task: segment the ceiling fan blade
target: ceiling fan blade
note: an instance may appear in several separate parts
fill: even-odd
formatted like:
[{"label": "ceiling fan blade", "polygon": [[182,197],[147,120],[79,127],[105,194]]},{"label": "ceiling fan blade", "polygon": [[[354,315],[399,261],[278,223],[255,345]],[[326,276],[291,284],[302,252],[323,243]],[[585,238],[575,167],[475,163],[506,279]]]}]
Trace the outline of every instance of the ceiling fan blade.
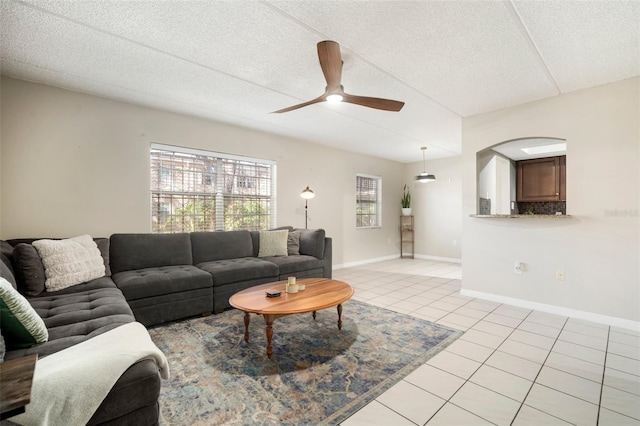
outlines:
[{"label": "ceiling fan blade", "polygon": [[340,89],[341,81],[342,61],[339,44],[333,41],[322,41],[317,44],[317,48],[319,60],[327,85],[327,92],[331,92]]},{"label": "ceiling fan blade", "polygon": [[324,93],[322,96],[306,102],[292,106],[272,112],[273,113],[282,113],[287,112],[308,106],[317,103],[326,101]]},{"label": "ceiling fan blade", "polygon": [[375,109],[398,112],[403,108],[404,102],[380,98],[367,97],[351,95],[345,93],[343,96],[343,102],[351,103]]},{"label": "ceiling fan blade", "polygon": [[291,111],[320,102],[329,101],[341,101],[375,109],[398,112],[403,108],[404,102],[386,99],[351,95],[344,92],[341,81],[342,68],[343,64],[340,50],[340,46],[337,42],[326,40],[317,43],[318,58],[327,84],[324,94],[312,100],[286,108],[271,112],[274,113],[282,113]]}]

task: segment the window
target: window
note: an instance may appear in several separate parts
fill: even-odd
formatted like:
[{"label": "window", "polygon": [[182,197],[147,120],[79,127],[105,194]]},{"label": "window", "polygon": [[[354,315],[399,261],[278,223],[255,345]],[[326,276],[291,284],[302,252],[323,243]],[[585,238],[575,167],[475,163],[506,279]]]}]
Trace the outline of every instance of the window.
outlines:
[{"label": "window", "polygon": [[250,230],[268,229],[275,226],[275,199],[276,165],[272,161],[152,144],[150,153],[152,221],[152,232],[165,233],[245,229]]},{"label": "window", "polygon": [[382,210],[381,206],[382,196],[382,179],[379,177],[360,174],[356,174],[356,227],[361,228],[380,227],[382,222]]}]

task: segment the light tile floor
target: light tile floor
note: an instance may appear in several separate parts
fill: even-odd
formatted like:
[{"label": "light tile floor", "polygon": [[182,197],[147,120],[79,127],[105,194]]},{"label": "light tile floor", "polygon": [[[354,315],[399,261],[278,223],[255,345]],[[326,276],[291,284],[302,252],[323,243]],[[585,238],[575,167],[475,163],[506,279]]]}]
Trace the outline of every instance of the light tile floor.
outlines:
[{"label": "light tile floor", "polygon": [[333,271],[334,277],[350,283],[356,290],[355,299],[375,305],[465,331],[459,339],[362,409],[343,422],[341,426],[376,425],[588,425],[640,425],[640,332],[467,297],[460,295],[461,279],[461,264],[423,260],[398,259]]}]

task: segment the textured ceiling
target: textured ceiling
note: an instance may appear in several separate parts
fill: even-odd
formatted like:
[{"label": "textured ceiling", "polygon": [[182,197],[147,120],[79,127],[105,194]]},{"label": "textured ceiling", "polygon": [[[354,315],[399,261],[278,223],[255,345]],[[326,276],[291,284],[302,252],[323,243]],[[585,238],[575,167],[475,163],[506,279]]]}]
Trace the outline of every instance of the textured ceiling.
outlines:
[{"label": "textured ceiling", "polygon": [[[640,75],[640,2],[540,1],[419,1],[403,2],[369,1],[82,1],[1,1],[1,74],[27,80],[205,118],[403,162],[420,161],[420,146],[428,145],[427,160],[453,156],[461,153],[461,118]],[[348,93],[401,100],[407,104],[399,113],[374,110],[349,104],[318,104],[283,114],[268,113],[322,95],[325,84],[316,53],[316,42],[329,39],[341,44],[344,66],[342,83]]]}]

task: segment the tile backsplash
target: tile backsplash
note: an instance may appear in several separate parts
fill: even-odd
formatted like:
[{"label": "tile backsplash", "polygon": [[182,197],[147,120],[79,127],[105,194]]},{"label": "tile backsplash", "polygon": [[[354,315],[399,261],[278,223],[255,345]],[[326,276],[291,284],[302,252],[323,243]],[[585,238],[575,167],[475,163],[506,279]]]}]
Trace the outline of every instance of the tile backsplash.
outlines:
[{"label": "tile backsplash", "polygon": [[517,205],[519,214],[526,214],[530,211],[534,214],[554,215],[558,212],[562,212],[562,215],[566,215],[566,201],[543,201],[541,202],[518,202]]}]

